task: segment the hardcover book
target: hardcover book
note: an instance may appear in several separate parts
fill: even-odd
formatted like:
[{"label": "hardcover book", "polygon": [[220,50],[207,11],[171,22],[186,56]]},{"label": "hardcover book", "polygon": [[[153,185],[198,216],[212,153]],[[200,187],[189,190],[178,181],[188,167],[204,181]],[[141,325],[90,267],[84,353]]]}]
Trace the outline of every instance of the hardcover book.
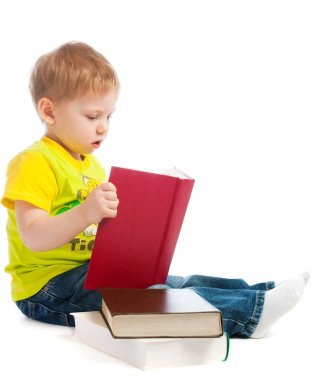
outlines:
[{"label": "hardcover book", "polygon": [[177,169],[167,174],[158,174],[117,167],[111,167],[109,181],[115,184],[119,201],[118,213],[115,218],[102,220],[98,227],[85,284],[85,289],[114,288],[146,288],[154,284],[165,283],[194,184],[194,180],[186,176]]},{"label": "hardcover book", "polygon": [[188,289],[125,289],[121,288],[111,289],[102,288],[100,290],[102,297],[102,313],[112,334],[116,338],[134,338],[177,337],[220,337],[223,333],[222,315],[220,311],[192,290]]}]

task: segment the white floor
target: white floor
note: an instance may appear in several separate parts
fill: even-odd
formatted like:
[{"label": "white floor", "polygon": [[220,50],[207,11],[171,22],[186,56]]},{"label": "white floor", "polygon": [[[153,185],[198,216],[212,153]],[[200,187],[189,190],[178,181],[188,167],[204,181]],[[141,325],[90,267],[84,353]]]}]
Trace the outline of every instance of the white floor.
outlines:
[{"label": "white floor", "polygon": [[[50,6],[48,13],[37,0],[2,2],[0,30],[2,52],[9,52],[1,62],[1,126],[3,133],[1,141],[0,190],[4,185],[6,163],[15,154],[41,136],[43,128],[32,107],[28,91],[28,75],[33,64],[40,55],[68,41],[80,40],[92,45],[111,60],[119,73],[122,84],[121,96],[108,141],[97,156],[106,168],[115,165],[158,171],[177,165],[197,179],[173,265],[174,274],[204,273],[226,277],[241,276],[253,282],[287,278],[304,270],[312,272],[311,239],[312,222],[311,141],[311,33],[311,2],[307,1],[163,1],[123,0],[63,1],[61,6]],[[202,379],[249,379],[274,380],[312,378],[311,331],[312,279],[297,307],[275,325],[270,335],[262,340],[232,340],[228,362],[211,365],[144,372],[87,347],[73,339],[73,329],[41,324],[25,319],[9,299],[9,276],[2,271],[7,261],[5,229],[6,212],[2,207],[0,214],[0,379],[85,380],[108,379],[107,373],[115,379],[124,375],[124,380],[141,378],[177,380],[178,376]]]},{"label": "white floor", "polygon": [[220,363],[198,366],[143,371],[95,350],[77,341],[73,336],[73,329],[69,328],[42,324],[23,317],[14,304],[10,302],[6,287],[6,281],[0,281],[5,284],[1,291],[0,343],[1,351],[1,373],[13,374],[15,379],[33,380],[62,378],[76,379],[107,378],[107,373],[114,376],[122,376],[126,379],[136,379],[145,378],[150,379],[186,377],[193,377],[197,376],[201,378],[215,376],[219,379],[281,379],[310,378],[312,372],[311,357],[311,331],[306,327],[310,325],[311,314],[311,299],[312,287],[308,286],[302,300],[293,310],[275,325],[271,332],[266,338],[259,340],[252,340],[232,339],[230,353],[228,360]]}]

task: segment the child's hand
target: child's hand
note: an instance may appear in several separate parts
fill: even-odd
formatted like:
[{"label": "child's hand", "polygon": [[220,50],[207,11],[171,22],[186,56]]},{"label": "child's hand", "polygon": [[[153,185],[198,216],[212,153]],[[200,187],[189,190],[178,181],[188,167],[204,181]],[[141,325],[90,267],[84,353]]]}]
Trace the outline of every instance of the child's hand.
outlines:
[{"label": "child's hand", "polygon": [[114,218],[117,214],[117,209],[119,201],[117,197],[116,187],[110,182],[105,182],[95,188],[88,196],[84,203],[80,206],[83,211],[83,216],[88,224],[98,224],[102,219],[107,218]]},{"label": "child's hand", "polygon": [[79,233],[92,224],[97,224],[104,218],[114,218],[117,214],[117,209],[119,201],[117,197],[116,188],[112,183],[103,183],[94,189],[89,195],[83,204],[73,208],[68,211],[51,217],[48,212],[37,207],[27,202],[20,200],[15,200],[15,211],[18,228],[22,239],[25,245],[30,249],[34,251],[47,251],[61,246],[69,242]]}]

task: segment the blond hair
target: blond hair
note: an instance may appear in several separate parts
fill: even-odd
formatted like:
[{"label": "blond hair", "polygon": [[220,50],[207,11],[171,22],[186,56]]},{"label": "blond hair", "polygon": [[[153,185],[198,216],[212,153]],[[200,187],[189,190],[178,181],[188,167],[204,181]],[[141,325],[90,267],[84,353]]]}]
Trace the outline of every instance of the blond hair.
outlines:
[{"label": "blond hair", "polygon": [[95,94],[105,92],[113,88],[119,89],[120,85],[117,75],[113,67],[106,58],[87,44],[79,42],[69,42],[48,53],[41,56],[34,65],[30,78],[29,86],[34,105],[37,106],[38,102],[41,98],[46,97],[56,102],[65,99],[73,99],[77,96],[82,95],[88,91],[93,90]]}]

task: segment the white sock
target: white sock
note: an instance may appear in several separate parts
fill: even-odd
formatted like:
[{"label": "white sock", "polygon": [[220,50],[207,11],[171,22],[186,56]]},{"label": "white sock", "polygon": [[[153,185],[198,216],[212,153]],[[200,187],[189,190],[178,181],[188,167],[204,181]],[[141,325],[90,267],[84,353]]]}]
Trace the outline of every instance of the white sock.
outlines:
[{"label": "white sock", "polygon": [[278,319],[284,315],[294,307],[302,296],[305,286],[309,279],[309,273],[304,273],[283,282],[279,285],[265,293],[265,299],[262,314],[259,323],[251,337],[252,338],[262,338],[269,330]]},{"label": "white sock", "polygon": [[[310,277],[310,273],[308,272],[304,272],[300,274],[304,279],[306,285],[308,282]],[[280,282],[276,281],[275,283],[275,287],[279,286],[289,281],[290,280],[289,278],[283,281],[278,281]]]}]

